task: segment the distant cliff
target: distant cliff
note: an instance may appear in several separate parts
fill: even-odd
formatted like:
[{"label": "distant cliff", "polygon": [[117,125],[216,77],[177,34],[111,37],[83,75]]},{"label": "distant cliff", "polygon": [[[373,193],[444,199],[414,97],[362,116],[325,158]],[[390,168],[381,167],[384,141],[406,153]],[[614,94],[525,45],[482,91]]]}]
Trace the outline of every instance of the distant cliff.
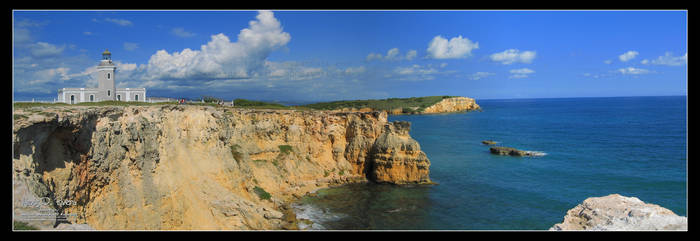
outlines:
[{"label": "distant cliff", "polygon": [[393,98],[378,100],[361,100],[341,101],[325,102],[306,105],[303,107],[322,110],[333,110],[347,112],[385,111],[392,115],[415,114],[423,114],[446,113],[468,111],[479,110],[480,106],[472,98],[453,96],[428,96],[424,97],[398,98]]},{"label": "distant cliff", "polygon": [[[410,122],[388,122],[386,112],[347,112],[280,110],[257,110],[195,106],[164,105],[160,106],[98,107],[34,107],[15,110],[13,130],[13,158],[14,216],[17,221],[24,214],[37,212],[27,205],[27,200],[39,199],[49,201],[44,204],[68,215],[67,220],[76,225],[84,223],[97,230],[108,229],[165,229],[208,230],[231,229],[295,229],[295,219],[286,203],[316,189],[332,185],[367,181],[398,184],[429,183],[429,160],[409,134]],[[50,223],[29,223],[46,228]]]},{"label": "distant cliff", "polygon": [[604,197],[594,197],[586,199],[580,204],[568,211],[562,223],[556,224],[549,230],[598,230],[621,231],[646,230],[687,230],[687,218],[679,216],[669,210],[658,205],[646,203],[634,197],[627,197],[616,194],[612,194]]}]

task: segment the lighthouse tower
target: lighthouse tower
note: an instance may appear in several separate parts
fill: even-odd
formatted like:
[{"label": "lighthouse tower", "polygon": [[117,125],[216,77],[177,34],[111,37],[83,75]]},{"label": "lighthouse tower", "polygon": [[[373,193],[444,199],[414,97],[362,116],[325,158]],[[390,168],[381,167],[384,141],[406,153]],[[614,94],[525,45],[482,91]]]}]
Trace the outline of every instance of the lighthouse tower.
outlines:
[{"label": "lighthouse tower", "polygon": [[98,87],[99,91],[98,96],[99,100],[116,100],[116,96],[115,75],[116,67],[113,63],[111,57],[111,53],[106,49],[102,54],[102,59],[97,67],[98,71]]}]

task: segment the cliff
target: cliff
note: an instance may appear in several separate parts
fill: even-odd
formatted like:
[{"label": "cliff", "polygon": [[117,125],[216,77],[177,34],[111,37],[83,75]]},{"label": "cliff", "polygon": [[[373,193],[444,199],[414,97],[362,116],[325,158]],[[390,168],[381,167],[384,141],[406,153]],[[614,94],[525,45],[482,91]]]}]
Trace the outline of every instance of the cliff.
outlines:
[{"label": "cliff", "polygon": [[[201,106],[159,106],[99,107],[61,107],[16,109],[13,130],[13,182],[15,193],[13,203],[15,220],[36,212],[39,206],[48,207],[65,214],[67,221],[75,225],[65,229],[74,229],[82,224],[98,230],[148,230],[295,229],[294,217],[286,203],[316,189],[340,184],[367,181],[398,184],[429,183],[429,160],[409,134],[410,124],[406,122],[388,122],[386,112],[351,112],[276,110],[255,110]],[[49,229],[53,222],[27,222],[33,225]],[[42,205],[27,205],[32,200],[43,200]]]},{"label": "cliff", "polygon": [[422,113],[430,114],[431,113],[439,113],[458,112],[476,110],[480,109],[480,107],[473,98],[461,97],[455,97],[451,98],[444,99],[437,103],[426,108]]},{"label": "cliff", "polygon": [[580,204],[568,211],[562,223],[556,224],[549,230],[612,230],[619,231],[642,230],[687,230],[687,218],[679,216],[669,210],[658,205],[646,203],[635,197],[627,197],[616,194],[612,194],[604,197],[594,197],[586,199]]}]

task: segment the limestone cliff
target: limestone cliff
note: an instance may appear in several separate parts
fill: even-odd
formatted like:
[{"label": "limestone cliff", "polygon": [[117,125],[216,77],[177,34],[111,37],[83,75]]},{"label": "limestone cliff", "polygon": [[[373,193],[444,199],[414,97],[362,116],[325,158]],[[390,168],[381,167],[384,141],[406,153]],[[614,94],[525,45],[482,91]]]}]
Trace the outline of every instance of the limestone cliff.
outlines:
[{"label": "limestone cliff", "polygon": [[646,230],[687,230],[687,218],[679,216],[669,210],[658,205],[646,203],[634,197],[627,197],[616,194],[612,194],[604,197],[593,197],[585,200],[580,204],[568,211],[562,223],[556,224],[549,230],[613,230],[617,231]]},{"label": "limestone cliff", "polygon": [[19,218],[19,211],[26,207],[26,199],[36,198],[49,201],[45,204],[67,215],[67,220],[74,224],[86,224],[97,230],[148,230],[157,229],[172,230],[269,229],[294,228],[292,215],[285,203],[313,190],[335,184],[371,181],[393,183],[429,183],[429,160],[408,133],[410,125],[406,122],[388,122],[386,112],[356,112],[348,113],[324,111],[256,110],[191,106],[164,105],[160,106],[100,107],[58,107],[15,110],[15,122],[13,128],[13,182],[17,190],[27,189],[14,197],[15,219]]},{"label": "limestone cliff", "polygon": [[456,112],[476,110],[480,109],[480,107],[473,98],[461,97],[453,97],[451,98],[446,98],[435,104],[426,108],[422,113],[428,113],[426,114],[435,113],[439,113]]}]

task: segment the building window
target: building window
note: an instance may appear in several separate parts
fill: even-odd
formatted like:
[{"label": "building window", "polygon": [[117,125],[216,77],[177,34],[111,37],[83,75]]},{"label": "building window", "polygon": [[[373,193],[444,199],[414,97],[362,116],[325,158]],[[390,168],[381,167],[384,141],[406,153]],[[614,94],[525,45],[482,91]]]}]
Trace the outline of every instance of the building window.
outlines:
[{"label": "building window", "polygon": [[138,100],[139,96],[137,93],[135,96],[135,101],[138,101],[139,99]]},{"label": "building window", "polygon": [[109,89],[107,92],[108,97],[109,96],[111,96],[111,93]]},{"label": "building window", "polygon": [[70,103],[73,104],[74,104],[75,100],[75,96],[73,95],[71,95],[70,98]]},{"label": "building window", "polygon": [[107,79],[110,79],[110,73],[107,73]]},{"label": "building window", "polygon": [[94,102],[94,95],[90,95],[89,98],[89,100],[90,102]]},{"label": "building window", "polygon": [[120,100],[121,95],[117,94],[117,100],[120,101],[121,99]]}]

